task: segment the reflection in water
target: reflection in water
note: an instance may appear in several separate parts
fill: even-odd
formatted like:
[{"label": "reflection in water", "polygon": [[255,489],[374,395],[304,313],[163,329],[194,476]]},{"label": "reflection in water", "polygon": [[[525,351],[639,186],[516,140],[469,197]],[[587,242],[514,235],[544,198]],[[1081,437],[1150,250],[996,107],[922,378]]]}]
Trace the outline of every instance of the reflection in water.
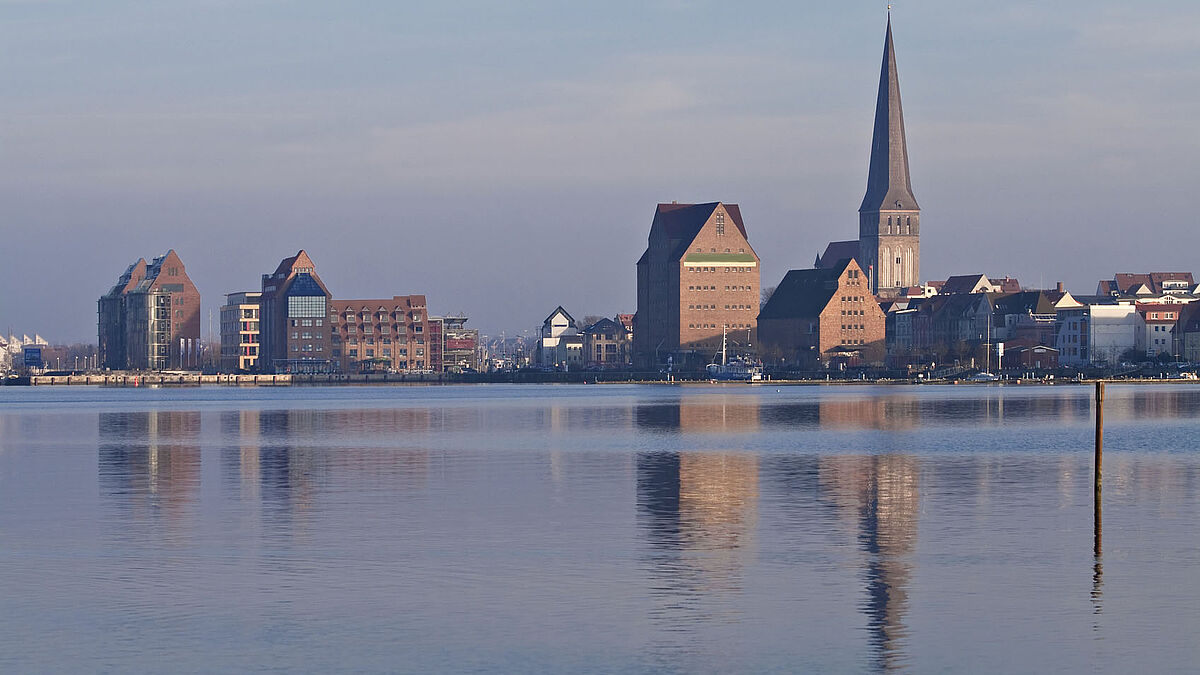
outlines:
[{"label": "reflection in water", "polygon": [[688,632],[707,622],[737,621],[738,617],[713,614],[708,607],[729,605],[727,595],[741,593],[746,558],[754,553],[758,502],[758,461],[757,456],[728,453],[669,453],[641,453],[637,458],[638,522],[650,549],[647,568],[652,580],[651,595],[657,603],[651,618],[672,632]]},{"label": "reflection in water", "polygon": [[200,416],[198,412],[159,411],[155,412],[103,412],[99,414],[98,474],[101,494],[129,507],[137,517],[164,517],[170,523],[177,523],[196,500],[200,485]]},{"label": "reflection in water", "polygon": [[[1102,551],[1102,510],[1101,485],[1094,485],[1094,501],[1093,522],[1094,526],[1093,551],[1092,588],[1090,595],[1094,614],[1098,615],[1102,613],[1102,596],[1103,574]],[[1093,624],[1093,630],[1099,630],[1099,624]]]},{"label": "reflection in water", "polygon": [[866,595],[862,609],[867,618],[879,670],[893,670],[904,666],[903,646],[907,631],[904,621],[908,606],[907,589],[912,567],[910,556],[915,547],[917,535],[919,464],[915,458],[905,455],[823,457],[819,461],[819,481],[823,493],[828,493],[843,515],[854,522],[861,547],[866,554]]},{"label": "reflection in water", "polygon": [[[651,621],[658,626],[656,652],[664,660],[675,654],[694,651],[694,633],[706,626],[740,622],[742,616],[733,608],[743,590],[745,568],[754,551],[757,525],[759,468],[757,455],[719,452],[648,452],[637,455],[637,519],[648,548],[645,567],[650,581]],[[659,431],[700,429],[715,432],[758,427],[757,405],[733,405],[716,397],[688,407],[679,404],[639,406],[634,413],[638,426]]]}]

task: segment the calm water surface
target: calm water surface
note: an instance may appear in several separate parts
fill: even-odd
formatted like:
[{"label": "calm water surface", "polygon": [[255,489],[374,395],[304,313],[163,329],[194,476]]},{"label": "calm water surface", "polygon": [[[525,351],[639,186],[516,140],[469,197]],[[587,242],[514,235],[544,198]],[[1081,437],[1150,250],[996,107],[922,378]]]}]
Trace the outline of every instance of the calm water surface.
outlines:
[{"label": "calm water surface", "polygon": [[1096,556],[1091,483],[1092,407],[1087,387],[478,386],[472,387],[99,389],[79,388],[0,388],[0,672],[802,672],[1188,672],[1200,664],[1200,386],[1108,388],[1102,551]]}]

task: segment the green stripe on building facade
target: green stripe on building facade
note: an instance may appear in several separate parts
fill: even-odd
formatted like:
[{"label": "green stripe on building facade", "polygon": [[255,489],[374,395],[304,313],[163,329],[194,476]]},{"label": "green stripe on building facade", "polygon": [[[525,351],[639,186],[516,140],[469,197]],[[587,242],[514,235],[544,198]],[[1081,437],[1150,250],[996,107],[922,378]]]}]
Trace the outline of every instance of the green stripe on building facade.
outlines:
[{"label": "green stripe on building facade", "polygon": [[684,259],[684,263],[753,263],[757,262],[754,256],[750,254],[716,253],[690,253]]}]

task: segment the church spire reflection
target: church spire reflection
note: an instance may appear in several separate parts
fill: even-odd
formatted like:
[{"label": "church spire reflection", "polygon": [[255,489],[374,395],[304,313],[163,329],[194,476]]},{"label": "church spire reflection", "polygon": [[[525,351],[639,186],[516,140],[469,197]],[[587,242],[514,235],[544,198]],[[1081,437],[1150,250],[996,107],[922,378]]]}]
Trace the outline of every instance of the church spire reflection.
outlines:
[{"label": "church spire reflection", "polygon": [[919,464],[914,458],[904,455],[880,455],[867,457],[834,457],[821,459],[820,480],[823,490],[829,490],[842,513],[854,522],[860,547],[865,554],[865,594],[860,608],[866,618],[876,666],[880,671],[890,671],[904,667],[904,641],[907,636],[905,620],[909,606],[908,591],[912,569],[911,556],[916,543],[919,506]]}]

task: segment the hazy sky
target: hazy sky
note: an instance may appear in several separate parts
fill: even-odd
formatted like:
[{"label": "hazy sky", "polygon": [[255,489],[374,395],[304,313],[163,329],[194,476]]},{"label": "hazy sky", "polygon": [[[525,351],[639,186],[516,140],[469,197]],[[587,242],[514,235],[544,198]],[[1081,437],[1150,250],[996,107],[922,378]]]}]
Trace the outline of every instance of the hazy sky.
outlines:
[{"label": "hazy sky", "polygon": [[[864,189],[885,20],[885,2],[462,2],[106,1],[0,0],[0,331],[39,332],[53,341],[95,340],[95,301],[132,261],[176,248],[205,298],[205,318],[229,292],[259,288],[259,276],[304,247],[336,298],[426,293],[431,313],[465,313],[487,334],[533,328],[560,303],[577,317],[635,310],[635,270],[657,201],[739,202],[752,243],[763,259],[763,286],[775,284],[789,268],[808,267],[828,240],[854,238]],[[974,0],[898,1],[893,16],[915,194],[922,205],[922,278],[981,272],[1093,293],[1097,279],[1119,271],[1196,270],[1200,238],[1191,201],[1200,182],[1200,4],[1178,1],[1005,2]]]}]

